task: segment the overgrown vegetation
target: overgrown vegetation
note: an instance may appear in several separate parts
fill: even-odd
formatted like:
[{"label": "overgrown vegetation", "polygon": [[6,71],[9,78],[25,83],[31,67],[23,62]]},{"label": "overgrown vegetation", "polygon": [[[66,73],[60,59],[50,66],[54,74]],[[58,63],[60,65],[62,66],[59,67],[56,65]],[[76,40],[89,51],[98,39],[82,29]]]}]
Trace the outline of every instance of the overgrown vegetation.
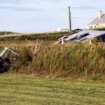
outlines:
[{"label": "overgrown vegetation", "polygon": [[[23,73],[30,74],[34,74],[38,76],[42,76],[57,77],[82,78],[100,79],[104,79],[105,77],[105,47],[103,43],[99,43],[91,45],[90,45],[87,43],[73,43],[65,44],[64,46],[58,45],[52,44],[54,43],[44,42],[39,42],[41,41],[31,43],[32,42],[27,42],[26,40],[27,44],[22,44],[24,45],[23,46],[19,46],[19,43],[15,45],[12,42],[11,46],[8,46],[20,53],[20,57],[17,63],[16,61],[13,66],[13,70],[9,71],[12,72]],[[13,47],[12,45],[13,44]]]},{"label": "overgrown vegetation", "polygon": [[[44,41],[40,40],[42,37],[34,41],[32,40],[24,40],[25,37],[22,39],[17,40],[20,37],[14,37],[17,38],[16,40],[14,40],[10,38],[10,41],[5,41],[8,39],[1,41],[0,42],[0,51],[2,51],[4,46],[6,46],[14,50],[20,54],[19,59],[14,61],[12,57],[10,56],[9,55],[11,62],[14,62],[13,63],[12,67],[7,74],[5,73],[0,75],[0,105],[34,105],[104,105],[105,103],[105,92],[104,90],[105,86],[104,82],[105,78],[105,44],[103,43],[99,43],[95,40],[92,40],[93,45],[90,45],[90,44],[86,42],[82,43],[67,43],[61,46],[62,45],[56,44],[55,46],[55,41],[53,41],[60,35],[55,37],[54,35],[54,40],[50,40],[48,39],[50,38],[45,38]],[[26,74],[32,74],[30,75],[24,75]],[[83,80],[77,80],[81,78]],[[46,79],[44,78],[42,77],[46,77]],[[94,80],[96,81],[91,81]],[[97,81],[100,80],[102,81]]]}]

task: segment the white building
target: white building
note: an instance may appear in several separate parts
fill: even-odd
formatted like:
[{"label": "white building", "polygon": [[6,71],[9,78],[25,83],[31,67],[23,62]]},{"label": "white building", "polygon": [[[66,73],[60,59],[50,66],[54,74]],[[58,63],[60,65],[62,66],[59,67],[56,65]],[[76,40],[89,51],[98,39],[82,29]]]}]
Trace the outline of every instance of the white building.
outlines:
[{"label": "white building", "polygon": [[55,31],[60,32],[69,32],[69,29],[65,29],[59,28]]},{"label": "white building", "polygon": [[89,29],[96,29],[101,28],[105,28],[105,13],[104,15],[103,11],[100,10],[99,14],[98,15],[88,26]]}]

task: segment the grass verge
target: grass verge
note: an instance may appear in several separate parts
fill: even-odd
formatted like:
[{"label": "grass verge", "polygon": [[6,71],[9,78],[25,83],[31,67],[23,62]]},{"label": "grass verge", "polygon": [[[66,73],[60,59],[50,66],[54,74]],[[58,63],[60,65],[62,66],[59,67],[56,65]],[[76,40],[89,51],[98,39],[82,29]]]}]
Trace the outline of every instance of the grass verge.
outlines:
[{"label": "grass verge", "polygon": [[[59,45],[56,45],[50,42],[46,41],[27,41],[11,42],[7,41],[2,42],[1,40],[0,44],[1,46],[0,48],[2,51],[3,47],[3,46],[7,46],[11,48],[20,54],[19,58],[17,62],[13,62],[12,70],[10,70],[10,72],[28,74],[34,74],[38,76],[44,76],[56,78],[60,77],[73,78],[82,78],[98,80],[104,80],[105,78],[105,44],[103,43],[97,43],[97,45],[90,45],[87,43],[74,43],[64,44],[63,46]],[[12,59],[11,60],[12,62]]]},{"label": "grass verge", "polygon": [[50,79],[40,78],[36,78],[32,75],[26,75],[8,74],[2,74],[4,75],[0,75],[0,105],[105,105],[105,82],[101,81],[92,81],[76,80],[58,79]]}]

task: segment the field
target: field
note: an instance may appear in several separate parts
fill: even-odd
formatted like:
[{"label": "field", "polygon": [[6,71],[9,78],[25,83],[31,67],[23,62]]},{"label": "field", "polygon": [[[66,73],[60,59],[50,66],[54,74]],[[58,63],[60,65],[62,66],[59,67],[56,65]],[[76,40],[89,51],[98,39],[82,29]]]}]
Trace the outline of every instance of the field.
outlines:
[{"label": "field", "polygon": [[19,58],[15,61],[10,54],[5,55],[10,59],[12,63],[12,67],[11,68],[7,73],[1,74],[0,75],[0,105],[105,105],[105,44],[103,43],[99,43],[95,40],[93,40],[94,45],[90,45],[90,44],[86,42],[80,43],[67,43],[61,46],[60,44],[55,44],[57,38],[63,35],[64,33],[62,35],[57,33],[58,34],[48,35],[50,34],[42,35],[37,35],[32,34],[32,36],[28,35],[19,35],[21,36],[15,35],[14,34],[12,38],[9,34],[9,36],[1,36],[0,43],[0,51],[2,51],[4,47],[8,47],[19,53]]},{"label": "field", "polygon": [[29,75],[11,74],[4,74],[0,75],[0,105],[105,105],[105,82],[103,81],[97,81],[87,80],[89,81],[83,80],[78,80],[60,79],[38,78],[33,75]]},{"label": "field", "polygon": [[4,34],[0,33],[0,40],[8,40],[6,41],[10,40],[13,41],[13,40],[17,41],[18,40],[51,40],[49,41],[54,40],[56,40],[61,37],[65,35],[70,35],[70,32],[47,32],[43,33],[9,33],[5,34],[4,32]]}]

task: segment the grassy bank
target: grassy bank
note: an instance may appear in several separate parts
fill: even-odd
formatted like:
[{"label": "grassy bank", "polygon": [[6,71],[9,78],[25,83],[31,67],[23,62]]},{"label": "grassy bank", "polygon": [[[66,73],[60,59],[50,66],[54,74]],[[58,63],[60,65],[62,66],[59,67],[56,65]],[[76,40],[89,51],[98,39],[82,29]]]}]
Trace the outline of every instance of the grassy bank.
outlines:
[{"label": "grassy bank", "polygon": [[[18,52],[20,55],[18,61],[14,62],[11,70],[9,71],[12,72],[30,74],[34,74],[37,76],[53,77],[57,78],[60,77],[73,78],[77,78],[96,79],[94,80],[101,79],[105,79],[105,47],[103,43],[96,43],[96,45],[90,45],[87,43],[72,43],[66,44],[62,46],[53,44],[54,42],[38,41],[37,42],[35,41],[31,42],[29,41],[23,42],[19,41],[21,42],[0,42],[1,46],[5,46],[6,45],[11,48]],[[3,44],[4,43],[6,44]]]},{"label": "grassy bank", "polygon": [[101,81],[91,81],[73,80],[67,80],[61,79],[55,80],[57,79],[51,79],[35,78],[34,76],[30,75],[25,75],[7,74],[2,74],[4,75],[0,75],[0,105],[105,105],[105,83]]}]

